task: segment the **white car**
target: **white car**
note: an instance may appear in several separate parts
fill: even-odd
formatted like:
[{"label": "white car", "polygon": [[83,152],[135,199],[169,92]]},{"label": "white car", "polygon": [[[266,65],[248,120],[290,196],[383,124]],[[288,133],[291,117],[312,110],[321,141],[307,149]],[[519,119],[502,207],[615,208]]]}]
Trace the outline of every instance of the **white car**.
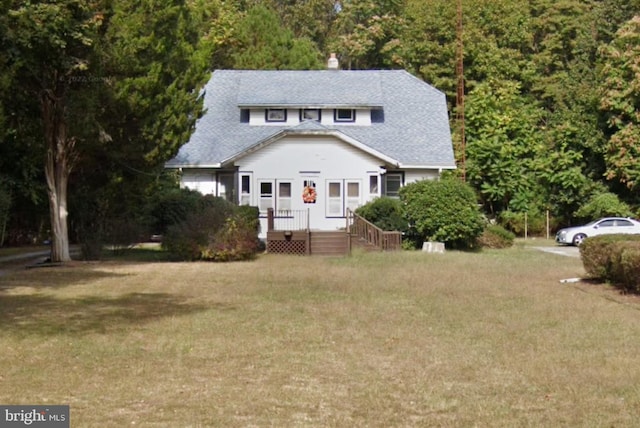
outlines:
[{"label": "white car", "polygon": [[556,243],[578,246],[582,243],[585,238],[595,236],[609,234],[640,234],[640,222],[631,218],[613,217],[606,217],[594,221],[582,226],[572,227],[560,229],[557,233],[555,239]]}]

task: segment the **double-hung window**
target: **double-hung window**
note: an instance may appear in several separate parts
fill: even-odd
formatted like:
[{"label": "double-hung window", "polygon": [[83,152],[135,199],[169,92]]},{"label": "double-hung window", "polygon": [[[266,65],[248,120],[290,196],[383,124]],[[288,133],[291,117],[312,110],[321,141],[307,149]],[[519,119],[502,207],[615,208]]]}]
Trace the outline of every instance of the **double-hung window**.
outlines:
[{"label": "double-hung window", "polygon": [[278,190],[277,197],[277,201],[276,205],[279,215],[289,215],[291,210],[291,201],[292,187],[292,183],[290,182],[279,181],[277,186]]},{"label": "double-hung window", "polygon": [[251,181],[251,173],[240,173],[240,205],[251,205],[252,196],[251,187],[252,186]]},{"label": "double-hung window", "polygon": [[269,208],[275,208],[274,182],[271,180],[259,180],[259,193],[260,191],[259,200],[259,208],[262,213],[266,213]]},{"label": "double-hung window", "polygon": [[399,191],[402,185],[402,178],[403,178],[401,173],[388,173],[384,175],[384,181],[385,185],[384,192],[385,196],[395,198],[399,198]]},{"label": "double-hung window", "polygon": [[292,185],[291,181],[267,180],[259,180],[259,187],[260,191],[259,200],[259,210],[264,214],[270,208],[274,209],[279,215],[289,215],[292,208]]}]

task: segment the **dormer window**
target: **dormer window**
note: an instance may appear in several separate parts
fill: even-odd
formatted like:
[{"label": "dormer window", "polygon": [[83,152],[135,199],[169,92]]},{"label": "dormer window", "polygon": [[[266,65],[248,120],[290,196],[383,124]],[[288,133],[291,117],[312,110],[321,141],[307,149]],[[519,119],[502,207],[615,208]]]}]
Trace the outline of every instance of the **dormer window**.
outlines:
[{"label": "dormer window", "polygon": [[336,109],[334,112],[334,121],[337,122],[354,122],[355,120],[355,110],[353,109]]},{"label": "dormer window", "polygon": [[265,115],[265,120],[268,122],[286,122],[287,120],[287,114],[286,109],[278,108],[270,108],[272,109],[267,109]]},{"label": "dormer window", "polygon": [[316,121],[320,122],[321,118],[321,110],[319,109],[301,109],[300,114],[300,121],[309,120]]}]

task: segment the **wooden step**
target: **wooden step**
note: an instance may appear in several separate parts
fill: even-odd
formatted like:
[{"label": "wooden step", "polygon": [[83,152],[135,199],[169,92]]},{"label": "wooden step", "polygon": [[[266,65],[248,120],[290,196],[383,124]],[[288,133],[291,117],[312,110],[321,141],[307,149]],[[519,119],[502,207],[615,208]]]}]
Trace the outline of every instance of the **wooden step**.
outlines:
[{"label": "wooden step", "polygon": [[318,231],[316,232],[311,232],[311,251],[310,249],[311,255],[345,256],[349,254],[349,250],[348,245],[349,245],[348,236],[345,232],[338,231],[334,232],[324,232]]}]

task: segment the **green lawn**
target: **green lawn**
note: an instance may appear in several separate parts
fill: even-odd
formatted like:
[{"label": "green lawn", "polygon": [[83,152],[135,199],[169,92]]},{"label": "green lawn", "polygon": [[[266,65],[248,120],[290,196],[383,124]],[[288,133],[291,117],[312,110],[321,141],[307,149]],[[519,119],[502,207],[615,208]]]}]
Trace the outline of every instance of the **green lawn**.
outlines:
[{"label": "green lawn", "polygon": [[70,404],[72,427],[342,426],[489,426],[493,427],[636,426],[640,417],[640,304],[634,296],[623,296],[608,287],[586,283],[561,284],[559,280],[584,275],[580,259],[544,253],[522,245],[509,250],[427,255],[423,253],[359,254],[343,259],[263,255],[253,262],[221,264],[114,261],[75,264],[66,267],[0,271],[0,404]]}]

